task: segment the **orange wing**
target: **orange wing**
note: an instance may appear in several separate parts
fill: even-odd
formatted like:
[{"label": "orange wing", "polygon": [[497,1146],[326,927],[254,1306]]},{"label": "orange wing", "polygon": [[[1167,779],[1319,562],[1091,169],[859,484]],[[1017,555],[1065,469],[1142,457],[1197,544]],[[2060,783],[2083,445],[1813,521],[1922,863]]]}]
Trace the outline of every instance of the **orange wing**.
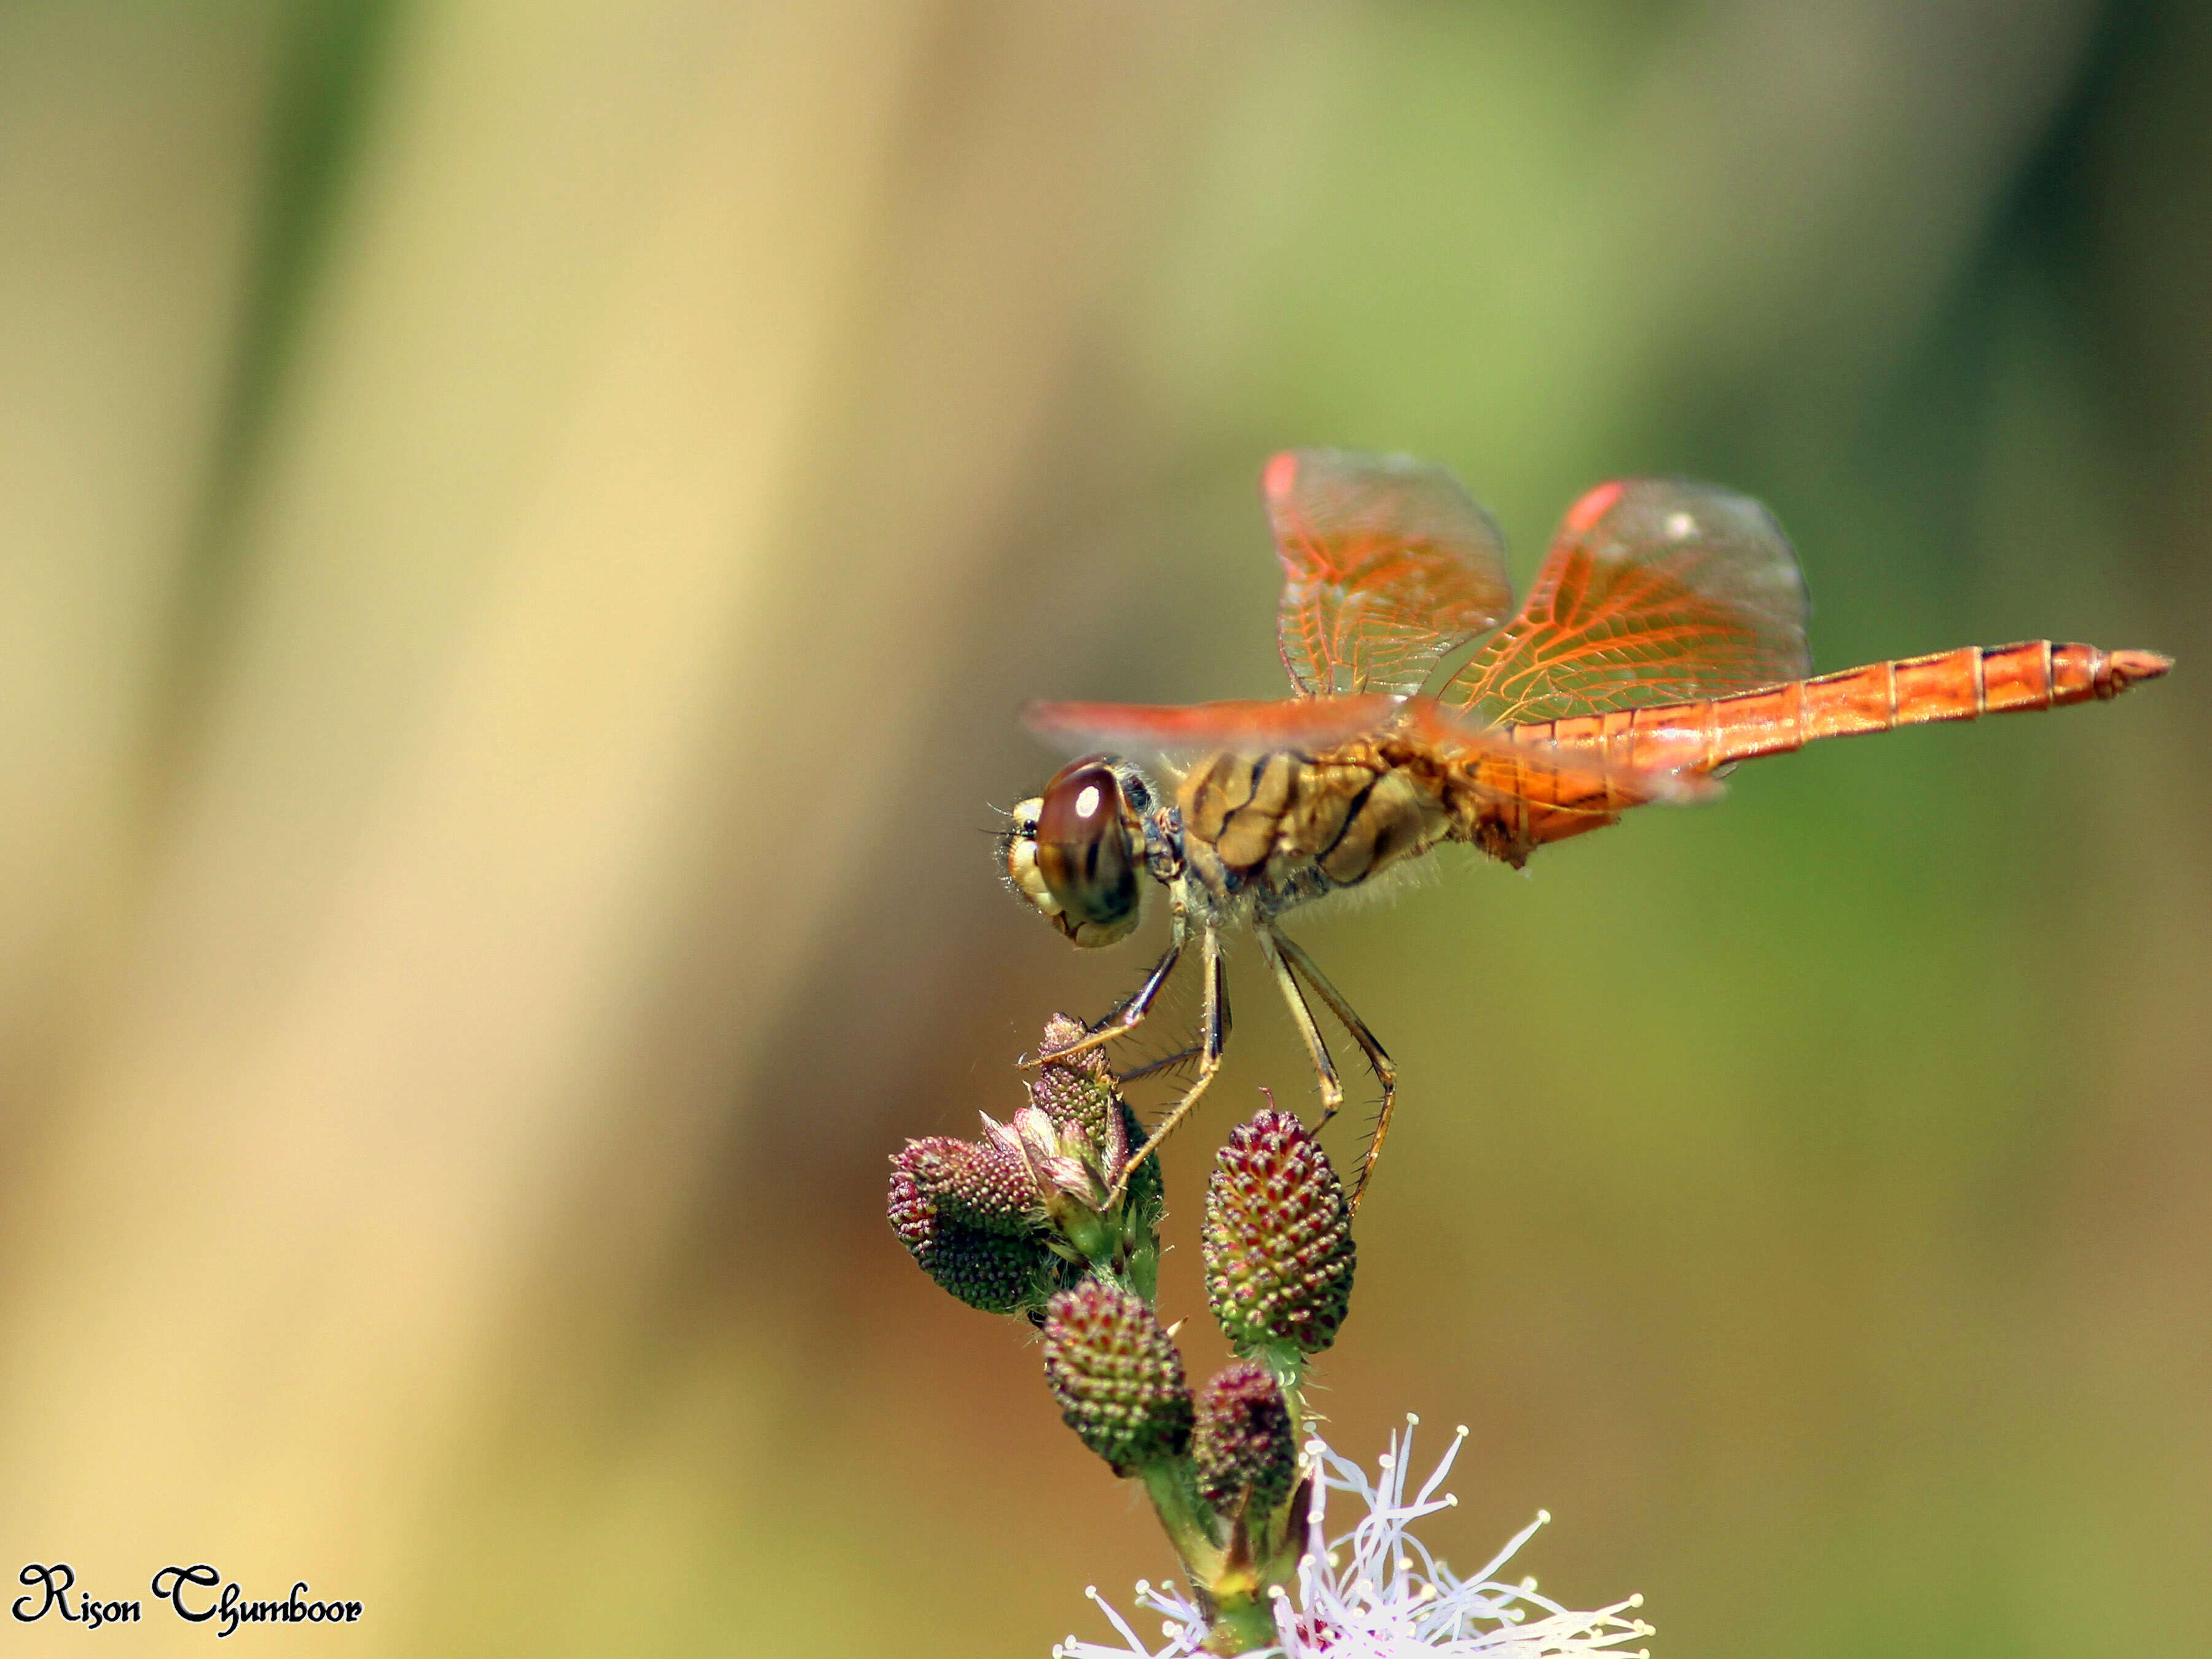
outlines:
[{"label": "orange wing", "polygon": [[1425,699],[1406,702],[1373,693],[1283,701],[1241,700],[1182,706],[1031,702],[1022,713],[1028,729],[1072,750],[1101,750],[1183,757],[1223,753],[1257,756],[1279,751],[1311,752],[1363,737],[1401,739],[1470,766],[1486,760],[1510,763],[1479,769],[1471,781],[1489,793],[1552,804],[1581,803],[1595,812],[1651,801],[1690,801],[1718,794],[1721,787],[1704,776],[1631,764],[1587,747],[1524,740]]},{"label": "orange wing", "polygon": [[1641,477],[1607,483],[1589,492],[1569,511],[1519,615],[1477,651],[1444,687],[1439,700],[1498,723],[1540,720],[1651,703],[1727,695],[1805,677],[1810,665],[1805,635],[1807,600],[1794,552],[1771,514],[1752,499],[1706,483]]},{"label": "orange wing", "polygon": [[1279,643],[1285,666],[1303,696],[1380,692],[1409,695],[1419,690],[1443,655],[1501,621],[1512,604],[1500,532],[1448,471],[1408,459],[1310,448],[1278,453],[1263,470],[1263,496],[1286,580],[1279,614]]},{"label": "orange wing", "polygon": [[1633,764],[1589,747],[1520,738],[1507,729],[1447,709],[1432,699],[1419,699],[1406,705],[1396,730],[1429,750],[1475,767],[1474,781],[1487,793],[1561,810],[1610,815],[1626,807],[1652,802],[1682,804],[1713,799],[1726,792],[1721,783],[1700,773]]},{"label": "orange wing", "polygon": [[1073,752],[1097,749],[1180,757],[1226,752],[1252,754],[1323,749],[1382,730],[1401,707],[1396,698],[1381,693],[1290,700],[1234,700],[1183,706],[1030,702],[1022,710],[1023,722],[1031,732]]}]

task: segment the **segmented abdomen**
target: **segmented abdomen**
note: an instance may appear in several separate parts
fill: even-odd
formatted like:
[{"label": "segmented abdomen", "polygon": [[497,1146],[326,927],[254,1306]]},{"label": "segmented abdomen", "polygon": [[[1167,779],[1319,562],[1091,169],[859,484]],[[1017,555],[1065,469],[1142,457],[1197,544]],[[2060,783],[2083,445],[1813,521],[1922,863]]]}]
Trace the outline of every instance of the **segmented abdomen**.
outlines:
[{"label": "segmented abdomen", "polygon": [[1663,769],[1707,772],[1735,761],[1797,749],[1808,741],[1996,713],[2037,710],[2117,696],[2136,680],[2157,677],[2170,665],[2164,658],[2142,651],[2106,652],[2084,644],[2033,641],[1995,647],[1969,647],[1932,655],[1880,662],[1822,677],[1716,699],[1645,707],[1515,726],[1516,739],[1601,749],[1614,759]]}]

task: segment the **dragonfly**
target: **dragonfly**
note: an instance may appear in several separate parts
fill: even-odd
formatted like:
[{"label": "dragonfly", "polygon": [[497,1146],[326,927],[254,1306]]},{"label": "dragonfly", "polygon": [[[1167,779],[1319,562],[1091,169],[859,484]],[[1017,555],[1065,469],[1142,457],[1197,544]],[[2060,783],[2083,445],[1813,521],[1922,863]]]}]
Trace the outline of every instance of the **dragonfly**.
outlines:
[{"label": "dragonfly", "polygon": [[[1275,454],[1262,469],[1262,496],[1284,577],[1277,636],[1293,696],[1174,706],[1036,701],[1023,710],[1031,732],[1083,753],[1013,809],[996,848],[1007,884],[1078,947],[1110,946],[1136,930],[1150,883],[1166,889],[1171,941],[1139,986],[1077,1040],[1029,1064],[1098,1046],[1135,1031],[1188,952],[1200,963],[1202,1012],[1185,1089],[1121,1171],[1121,1181],[1188,1116],[1219,1069],[1230,1030],[1223,934],[1247,927],[1310,1054],[1325,1124],[1342,1106],[1344,1088],[1307,992],[1340,1024],[1373,1072],[1382,1095],[1352,1202],[1364,1195],[1389,1127],[1398,1073],[1370,1027],[1279,921],[1286,913],[1332,895],[1387,884],[1443,842],[1463,842],[1517,869],[1537,848],[1607,826],[1635,805],[1711,799],[1724,769],[1822,738],[2108,699],[2171,668],[2165,655],[2042,640],[1954,649],[1810,678],[1806,589],[1794,550],[1774,517],[1757,501],[1717,485],[1671,477],[1619,478],[1592,488],[1569,508],[1522,606],[1513,610],[1502,532],[1448,470],[1405,458],[1306,448]],[[1444,659],[1478,638],[1481,644],[1448,675]],[[1125,757],[1133,752],[1164,764],[1157,775]]]}]

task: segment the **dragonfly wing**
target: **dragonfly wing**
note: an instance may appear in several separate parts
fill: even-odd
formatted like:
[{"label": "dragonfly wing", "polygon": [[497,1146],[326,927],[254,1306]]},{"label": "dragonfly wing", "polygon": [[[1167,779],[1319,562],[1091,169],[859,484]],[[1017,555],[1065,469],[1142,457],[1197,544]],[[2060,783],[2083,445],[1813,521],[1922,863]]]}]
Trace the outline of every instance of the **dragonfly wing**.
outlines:
[{"label": "dragonfly wing", "polygon": [[1756,501],[1716,486],[1678,479],[1638,478],[1610,482],[1588,493],[1568,513],[1520,613],[1471,657],[1440,694],[1446,705],[1473,709],[1489,722],[1520,722],[1724,695],[1803,678],[1809,671],[1804,587],[1794,552],[1772,516]]},{"label": "dragonfly wing", "polygon": [[1030,702],[1023,708],[1023,722],[1033,733],[1071,751],[1094,750],[1159,755],[1171,758],[1227,751],[1255,754],[1324,748],[1379,730],[1390,723],[1402,705],[1398,698],[1379,694],[1287,700],[1241,700],[1178,706],[1081,702]]},{"label": "dragonfly wing", "polygon": [[1279,615],[1279,643],[1285,665],[1298,690],[1306,696],[1376,692],[1409,695],[1418,690],[1443,655],[1501,621],[1512,605],[1501,534],[1492,520],[1446,470],[1401,458],[1308,448],[1276,454],[1263,471],[1263,495],[1285,580]]},{"label": "dragonfly wing", "polygon": [[1544,808],[1611,815],[1628,807],[1655,802],[1684,804],[1711,799],[1725,792],[1720,784],[1703,773],[1634,763],[1602,738],[1588,743],[1539,741],[1516,737],[1510,728],[1489,724],[1424,699],[1406,708],[1395,730],[1431,751],[1471,764],[1478,787]]},{"label": "dragonfly wing", "polygon": [[1701,800],[1723,793],[1713,779],[1687,771],[1634,763],[1614,743],[1595,737],[1589,742],[1534,740],[1425,698],[1409,701],[1373,693],[1278,701],[1240,700],[1182,706],[1032,702],[1023,708],[1023,722],[1032,732],[1071,753],[1094,750],[1155,755],[1175,760],[1215,753],[1260,754],[1317,750],[1363,737],[1400,738],[1445,758],[1482,763],[1481,787],[1547,804],[1586,798],[1611,799],[1614,808],[1646,802]]}]

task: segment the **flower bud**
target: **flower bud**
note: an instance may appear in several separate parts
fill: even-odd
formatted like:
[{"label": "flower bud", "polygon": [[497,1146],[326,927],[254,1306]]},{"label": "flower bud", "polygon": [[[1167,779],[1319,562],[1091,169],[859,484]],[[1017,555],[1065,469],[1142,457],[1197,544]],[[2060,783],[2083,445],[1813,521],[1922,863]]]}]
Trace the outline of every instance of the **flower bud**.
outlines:
[{"label": "flower bud", "polygon": [[1094,1150],[1103,1154],[1122,1128],[1117,1085],[1101,1049],[1095,1048],[1056,1058],[1054,1050],[1081,1039],[1086,1032],[1079,1022],[1060,1013],[1048,1021],[1040,1047],[1041,1060],[1036,1079],[1029,1085],[1032,1105],[1064,1127],[1080,1127]]},{"label": "flower bud", "polygon": [[1067,1424],[1085,1443],[1123,1476],[1188,1448],[1194,1413],[1178,1351],[1150,1307],[1139,1297],[1091,1279],[1051,1297],[1044,1323],[1044,1363],[1047,1381]]},{"label": "flower bud", "polygon": [[1209,1182],[1202,1245],[1208,1301],[1223,1330],[1240,1350],[1282,1346],[1315,1355],[1331,1346],[1347,1310],[1355,1262],[1349,1212],[1340,1181],[1318,1143],[1292,1114],[1269,1110],[1232,1130]]},{"label": "flower bud", "polygon": [[1045,1217],[1058,1219],[1070,1200],[1093,1210],[1103,1207],[1109,1180],[1080,1129],[1065,1129],[1048,1115],[1034,1107],[1024,1107],[1009,1124],[1000,1124],[986,1114],[981,1115],[988,1141],[996,1156],[1023,1172]]},{"label": "flower bud", "polygon": [[988,1313],[1036,1313],[1057,1280],[1061,1263],[1038,1233],[1007,1235],[969,1225],[945,1213],[938,1202],[909,1170],[896,1167],[890,1181],[888,1209],[890,1225],[924,1271],[943,1288],[963,1303]]},{"label": "flower bud", "polygon": [[[1146,1137],[1136,1116],[1121,1096],[1118,1084],[1101,1050],[1096,1048],[1057,1059],[1053,1051],[1083,1038],[1087,1028],[1071,1016],[1056,1013],[1047,1022],[1040,1048],[1042,1060],[1030,1089],[1031,1104],[1063,1127],[1079,1130],[1110,1182],[1117,1177],[1127,1158]],[[1150,1160],[1130,1174],[1129,1194],[1132,1209],[1156,1221],[1164,1208],[1164,1188],[1157,1163]]]},{"label": "flower bud", "polygon": [[895,1170],[906,1175],[933,1203],[941,1217],[986,1231],[1016,1237],[1031,1232],[1042,1219],[1036,1185],[1024,1162],[996,1146],[935,1136],[910,1140],[891,1160]]},{"label": "flower bud", "polygon": [[1192,1449],[1199,1491],[1218,1514],[1233,1517],[1249,1509],[1257,1515],[1272,1510],[1289,1497],[1297,1477],[1297,1453],[1290,1412],[1276,1382],[1263,1365],[1249,1360],[1233,1363],[1211,1378],[1198,1393]]}]

